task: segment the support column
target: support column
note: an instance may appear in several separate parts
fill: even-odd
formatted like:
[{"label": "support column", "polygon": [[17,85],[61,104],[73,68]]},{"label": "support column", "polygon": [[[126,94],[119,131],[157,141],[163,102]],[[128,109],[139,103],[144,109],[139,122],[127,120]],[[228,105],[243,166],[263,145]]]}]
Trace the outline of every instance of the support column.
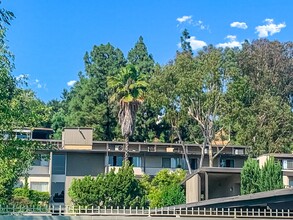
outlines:
[{"label": "support column", "polygon": [[208,174],[209,173],[205,172],[205,200],[208,200],[208,187],[209,183],[208,178]]}]

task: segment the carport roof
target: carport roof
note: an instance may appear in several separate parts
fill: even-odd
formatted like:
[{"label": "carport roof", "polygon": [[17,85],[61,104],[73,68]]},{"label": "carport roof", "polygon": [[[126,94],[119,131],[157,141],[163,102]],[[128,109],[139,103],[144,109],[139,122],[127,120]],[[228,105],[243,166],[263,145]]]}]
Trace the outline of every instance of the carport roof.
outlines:
[{"label": "carport roof", "polygon": [[239,196],[227,197],[212,199],[202,201],[193,203],[184,204],[176,206],[173,207],[177,208],[181,208],[204,207],[208,208],[211,207],[216,207],[220,208],[224,207],[226,208],[254,206],[265,206],[269,203],[287,202],[292,201],[293,201],[293,188],[289,188],[287,189],[282,189],[269,191]]},{"label": "carport roof", "polygon": [[235,174],[240,174],[242,169],[240,168],[221,167],[203,167],[199,169],[198,169],[193,173],[188,175],[182,183],[183,184],[188,180],[194,176],[200,173],[216,173]]}]

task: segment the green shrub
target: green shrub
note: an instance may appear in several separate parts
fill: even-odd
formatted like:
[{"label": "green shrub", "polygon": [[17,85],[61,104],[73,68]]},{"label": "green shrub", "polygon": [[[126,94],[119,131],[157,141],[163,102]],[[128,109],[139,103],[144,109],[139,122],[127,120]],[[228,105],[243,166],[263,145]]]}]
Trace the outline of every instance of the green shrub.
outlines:
[{"label": "green shrub", "polygon": [[116,174],[113,168],[108,174],[100,174],[96,177],[87,176],[81,179],[75,179],[73,180],[69,189],[69,195],[72,201],[75,205],[86,206],[92,206],[90,205],[113,207],[119,206],[122,207],[141,207],[145,206],[146,201],[144,195],[144,191],[139,182],[134,175],[133,167],[126,163],[120,168]]},{"label": "green shrub", "polygon": [[13,192],[12,203],[16,205],[25,205],[23,206],[32,205],[44,205],[48,204],[50,197],[49,193],[47,192],[40,192],[35,190],[31,190],[25,187],[26,188],[15,188]]}]

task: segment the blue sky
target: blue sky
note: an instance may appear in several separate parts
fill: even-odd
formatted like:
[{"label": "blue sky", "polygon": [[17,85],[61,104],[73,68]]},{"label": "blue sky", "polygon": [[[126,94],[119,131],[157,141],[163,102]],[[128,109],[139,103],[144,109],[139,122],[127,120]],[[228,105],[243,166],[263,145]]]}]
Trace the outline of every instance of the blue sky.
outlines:
[{"label": "blue sky", "polygon": [[68,82],[78,80],[78,71],[84,71],[83,57],[86,51],[90,51],[94,45],[105,44],[109,42],[123,51],[126,57],[128,52],[142,35],[149,51],[157,62],[164,65],[175,56],[181,33],[185,27],[189,30],[191,37],[190,41],[195,51],[208,44],[212,44],[220,46],[238,46],[246,39],[251,40],[265,37],[271,40],[278,40],[283,42],[292,40],[293,26],[293,1],[289,0],[233,0],[136,0],[69,0],[65,1],[59,0],[3,0],[1,6],[15,13],[16,18],[12,23],[7,34],[8,44],[15,57],[15,69],[13,73],[16,76],[27,75],[29,87],[34,90],[39,98],[46,102],[52,99],[59,99],[64,88],[70,89]]}]

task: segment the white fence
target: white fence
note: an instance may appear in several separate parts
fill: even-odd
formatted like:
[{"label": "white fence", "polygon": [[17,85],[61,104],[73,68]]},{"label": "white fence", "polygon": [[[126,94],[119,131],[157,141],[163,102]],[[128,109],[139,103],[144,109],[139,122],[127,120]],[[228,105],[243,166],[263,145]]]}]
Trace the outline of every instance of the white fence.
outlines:
[{"label": "white fence", "polygon": [[30,207],[24,206],[0,206],[0,215],[45,215],[80,216],[134,216],[157,217],[215,217],[219,218],[223,217],[230,218],[258,218],[262,219],[266,218],[291,219],[293,218],[293,210],[262,209],[222,208],[176,208],[170,207],[164,208],[146,209],[118,207],[109,207],[111,208],[103,207],[96,207],[92,206],[88,207],[74,206],[57,206],[52,205],[39,207],[34,206]]}]

